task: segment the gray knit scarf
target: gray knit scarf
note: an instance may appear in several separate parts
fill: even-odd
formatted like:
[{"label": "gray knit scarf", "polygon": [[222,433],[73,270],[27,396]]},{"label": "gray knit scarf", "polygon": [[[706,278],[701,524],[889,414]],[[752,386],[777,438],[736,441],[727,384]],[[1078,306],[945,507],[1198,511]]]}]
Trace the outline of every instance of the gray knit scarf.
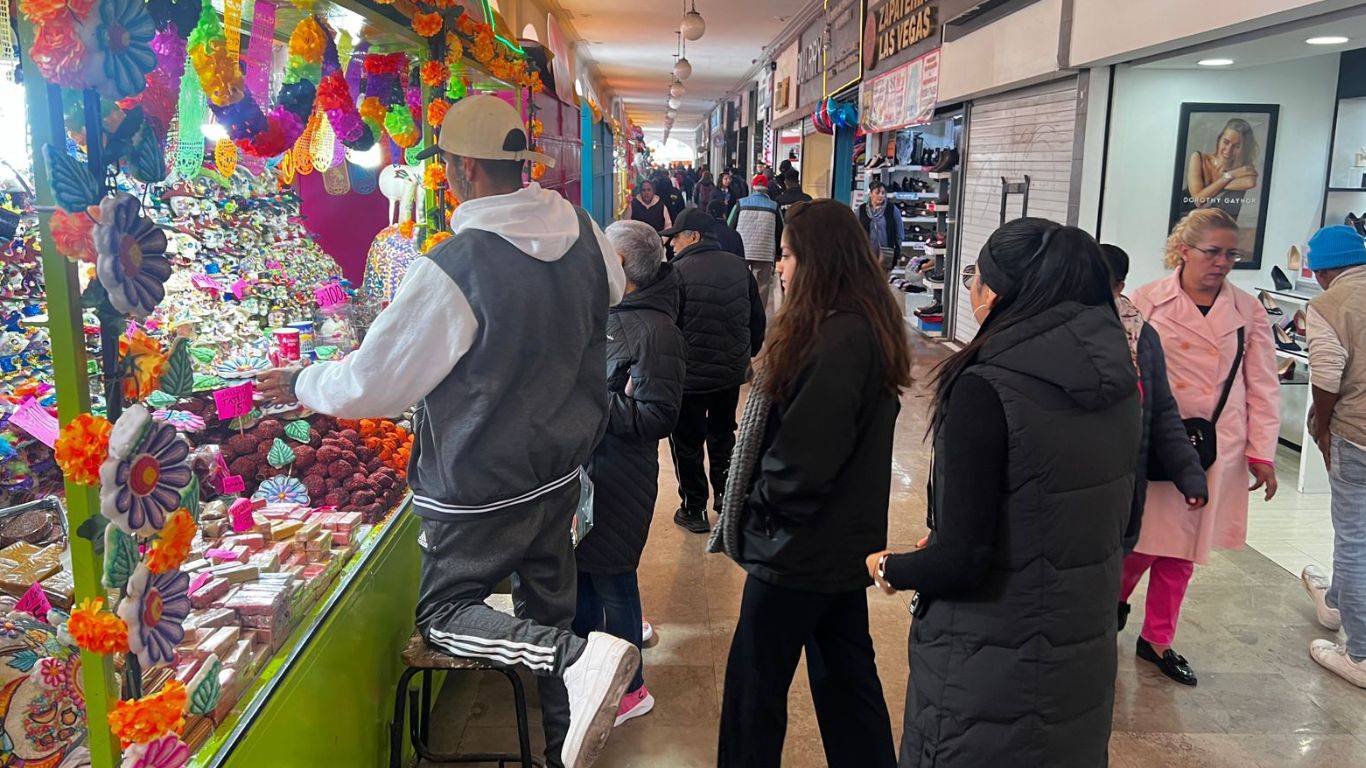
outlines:
[{"label": "gray knit scarf", "polygon": [[733,451],[720,514],[707,545],[708,553],[723,553],[740,563],[741,539],[747,501],[761,456],[765,427],[772,404],[771,397],[761,388],[761,375],[755,375],[738,428],[737,442]]}]

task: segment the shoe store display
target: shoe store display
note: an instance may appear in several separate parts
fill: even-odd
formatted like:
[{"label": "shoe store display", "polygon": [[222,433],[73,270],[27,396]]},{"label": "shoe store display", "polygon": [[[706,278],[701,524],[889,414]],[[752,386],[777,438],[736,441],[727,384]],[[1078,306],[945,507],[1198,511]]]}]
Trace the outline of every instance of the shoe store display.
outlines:
[{"label": "shoe store display", "polygon": [[1319,624],[1330,631],[1340,631],[1342,624],[1341,615],[1338,609],[1328,606],[1326,596],[1331,583],[1327,573],[1320,566],[1311,564],[1302,569],[1301,582],[1306,592],[1314,604],[1316,617]]},{"label": "shoe store display", "polygon": [[675,524],[693,533],[707,533],[711,530],[705,510],[690,511],[681,505],[674,515]]},{"label": "shoe store display", "polygon": [[1304,350],[1295,342],[1285,327],[1278,325],[1273,325],[1273,331],[1277,348],[1282,351],[1293,352],[1299,352]]},{"label": "shoe store display", "polygon": [[1274,315],[1278,316],[1284,314],[1283,310],[1276,303],[1265,291],[1261,291],[1258,295],[1259,301],[1265,310],[1270,315]]},{"label": "shoe store display", "polygon": [[1302,272],[1303,258],[1303,254],[1297,246],[1292,245],[1289,250],[1287,256],[1287,269],[1290,274],[1298,276]]},{"label": "shoe store display", "polygon": [[1292,319],[1292,325],[1295,334],[1299,339],[1307,339],[1307,317],[1304,311],[1296,311]]},{"label": "shoe store display", "polygon": [[954,148],[950,147],[943,151],[937,161],[931,169],[932,173],[942,173],[950,171],[958,164],[959,158],[958,151]]},{"label": "shoe store display", "polygon": [[1196,686],[1198,681],[1196,676],[1186,659],[1169,648],[1160,657],[1149,642],[1141,637],[1136,642],[1136,653],[1139,658],[1152,663],[1167,677],[1183,685]]},{"label": "shoe store display", "polygon": [[1284,381],[1294,381],[1295,358],[1285,358],[1279,360],[1277,368],[1279,378]]},{"label": "shoe store display", "polygon": [[1271,275],[1275,289],[1281,291],[1291,291],[1294,287],[1293,283],[1285,273],[1279,266],[1272,266]]},{"label": "shoe store display", "polygon": [[1316,639],[1310,643],[1310,654],[1312,659],[1321,666],[1360,688],[1366,688],[1366,661],[1355,661],[1351,659],[1343,645],[1324,639]]},{"label": "shoe store display", "polygon": [[932,304],[915,310],[914,314],[922,319],[929,319],[935,317],[942,318],[943,312],[943,306],[942,302],[936,302]]}]

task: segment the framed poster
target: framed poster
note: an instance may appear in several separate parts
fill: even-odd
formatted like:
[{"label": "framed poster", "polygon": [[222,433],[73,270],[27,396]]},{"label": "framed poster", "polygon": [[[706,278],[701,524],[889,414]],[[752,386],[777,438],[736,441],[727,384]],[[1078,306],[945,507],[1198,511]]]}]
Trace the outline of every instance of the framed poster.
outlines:
[{"label": "framed poster", "polygon": [[1219,208],[1229,214],[1239,225],[1239,243],[1244,257],[1233,267],[1237,269],[1260,269],[1279,108],[1274,104],[1183,103],[1181,107],[1169,225],[1169,229],[1188,213],[1198,208]]}]

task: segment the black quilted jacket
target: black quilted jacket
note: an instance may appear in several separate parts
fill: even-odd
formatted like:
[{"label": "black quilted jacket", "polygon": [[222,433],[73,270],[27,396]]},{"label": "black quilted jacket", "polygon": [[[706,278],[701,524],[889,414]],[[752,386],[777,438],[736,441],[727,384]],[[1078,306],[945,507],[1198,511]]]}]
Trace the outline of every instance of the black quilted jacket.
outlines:
[{"label": "black quilted jacket", "polygon": [[[628,294],[609,314],[607,325],[607,381],[610,394],[608,430],[595,450],[587,469],[594,484],[594,526],[576,550],[577,567],[581,572],[609,574],[635,571],[647,539],[657,494],[658,441],[671,433],[680,411],[686,362],[686,346],[676,322],[680,293],[677,271],[665,263],[656,282]],[[625,393],[628,380],[632,382],[632,394]]]},{"label": "black quilted jacket", "polygon": [[707,237],[676,255],[672,262],[682,284],[678,321],[688,346],[688,363],[685,393],[700,394],[718,391],[742,384],[751,358],[758,353],[763,343],[766,327],[764,308],[754,279],[743,257],[721,250],[715,238]]}]

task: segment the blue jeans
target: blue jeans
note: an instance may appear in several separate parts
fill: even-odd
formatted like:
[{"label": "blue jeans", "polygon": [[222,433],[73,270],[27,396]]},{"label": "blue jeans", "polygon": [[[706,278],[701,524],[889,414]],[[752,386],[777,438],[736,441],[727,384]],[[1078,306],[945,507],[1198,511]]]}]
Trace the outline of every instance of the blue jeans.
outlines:
[{"label": "blue jeans", "polygon": [[[642,647],[642,609],[636,572],[616,574],[592,574],[579,571],[578,576],[577,612],[573,625],[574,633],[585,639],[591,631],[601,631],[632,643],[638,648]],[[627,692],[634,692],[644,685],[642,673],[639,668]]]},{"label": "blue jeans", "polygon": [[1331,438],[1331,464],[1329,474],[1331,493],[1331,510],[1335,536],[1332,583],[1326,596],[1327,605],[1340,611],[1348,655],[1355,661],[1366,660],[1366,451],[1334,434]]}]

